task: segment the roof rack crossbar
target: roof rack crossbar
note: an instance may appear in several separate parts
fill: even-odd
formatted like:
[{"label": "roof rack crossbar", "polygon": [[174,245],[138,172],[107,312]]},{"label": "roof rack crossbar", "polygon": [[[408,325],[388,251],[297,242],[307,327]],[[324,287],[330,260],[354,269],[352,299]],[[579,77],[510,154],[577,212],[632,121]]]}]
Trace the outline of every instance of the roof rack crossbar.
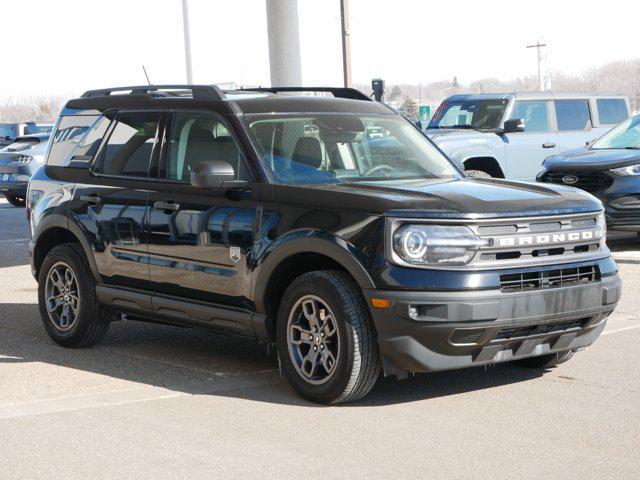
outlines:
[{"label": "roof rack crossbar", "polygon": [[250,91],[271,93],[288,92],[327,92],[332,93],[334,97],[358,100],[372,101],[372,99],[357,89],[346,87],[258,87],[254,88],[241,88],[240,91]]},{"label": "roof rack crossbar", "polygon": [[151,85],[129,86],[116,87],[86,91],[82,94],[81,98],[108,96],[114,92],[123,91],[129,91],[133,94],[147,94],[150,92],[156,92],[160,90],[192,90],[193,100],[224,100],[226,97],[222,90],[215,85],[181,85]]}]

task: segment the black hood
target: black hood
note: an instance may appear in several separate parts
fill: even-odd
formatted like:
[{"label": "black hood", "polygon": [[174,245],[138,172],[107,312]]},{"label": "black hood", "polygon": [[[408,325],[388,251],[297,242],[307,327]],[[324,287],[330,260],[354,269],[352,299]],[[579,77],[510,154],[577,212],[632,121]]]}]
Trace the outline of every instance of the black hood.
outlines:
[{"label": "black hood", "polygon": [[594,197],[580,190],[564,186],[536,183],[516,182],[493,179],[465,178],[460,180],[446,181],[412,180],[372,183],[348,183],[324,185],[303,185],[299,186],[275,185],[274,190],[277,201],[294,205],[381,215],[395,215],[421,217],[478,218],[509,216],[522,216],[545,215],[597,211],[602,208],[601,203]]},{"label": "black hood", "polygon": [[638,164],[640,163],[640,150],[628,149],[592,149],[587,147],[569,151],[547,158],[544,163],[545,169],[572,170],[604,170]]}]

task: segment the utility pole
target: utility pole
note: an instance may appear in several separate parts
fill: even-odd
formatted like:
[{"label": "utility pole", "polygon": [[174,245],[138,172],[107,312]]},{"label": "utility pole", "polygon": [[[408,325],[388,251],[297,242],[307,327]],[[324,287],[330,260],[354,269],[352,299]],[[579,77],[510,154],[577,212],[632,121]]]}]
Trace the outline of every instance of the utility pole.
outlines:
[{"label": "utility pole", "polygon": [[183,26],[184,40],[185,54],[186,70],[187,84],[193,84],[192,72],[191,49],[189,22],[189,17],[187,0],[182,0]]},{"label": "utility pole", "polygon": [[548,46],[545,44],[539,42],[541,41],[537,41],[536,44],[531,45],[527,45],[526,48],[537,48],[537,56],[538,62],[537,66],[538,68],[538,72],[539,90],[542,91],[544,90],[544,80],[542,70],[542,48]]},{"label": "utility pole", "polygon": [[351,87],[352,80],[351,75],[350,41],[349,21],[348,0],[340,0],[341,16],[342,42],[343,70],[344,87]]}]

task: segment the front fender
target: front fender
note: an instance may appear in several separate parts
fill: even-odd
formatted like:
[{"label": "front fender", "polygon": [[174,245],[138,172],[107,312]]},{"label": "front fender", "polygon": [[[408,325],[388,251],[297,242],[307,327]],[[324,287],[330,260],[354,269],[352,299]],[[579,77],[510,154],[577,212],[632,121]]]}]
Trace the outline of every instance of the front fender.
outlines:
[{"label": "front fender", "polygon": [[375,288],[374,283],[364,266],[364,260],[360,251],[351,244],[335,234],[313,229],[298,229],[284,234],[269,245],[262,254],[258,256],[252,291],[252,296],[258,313],[265,313],[266,294],[270,278],[280,264],[293,255],[303,253],[313,253],[327,256],[342,266],[348,271],[362,289]]}]

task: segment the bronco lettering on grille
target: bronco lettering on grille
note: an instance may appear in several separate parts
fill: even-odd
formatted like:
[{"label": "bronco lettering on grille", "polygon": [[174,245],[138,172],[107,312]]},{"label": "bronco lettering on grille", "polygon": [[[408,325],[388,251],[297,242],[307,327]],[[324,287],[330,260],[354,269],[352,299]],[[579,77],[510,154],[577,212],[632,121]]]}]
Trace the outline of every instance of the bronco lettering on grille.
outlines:
[{"label": "bronco lettering on grille", "polygon": [[498,247],[525,246],[540,245],[562,243],[571,243],[586,240],[599,240],[602,234],[601,228],[591,230],[563,233],[559,233],[535,235],[527,235],[504,237],[498,237],[496,243]]}]

